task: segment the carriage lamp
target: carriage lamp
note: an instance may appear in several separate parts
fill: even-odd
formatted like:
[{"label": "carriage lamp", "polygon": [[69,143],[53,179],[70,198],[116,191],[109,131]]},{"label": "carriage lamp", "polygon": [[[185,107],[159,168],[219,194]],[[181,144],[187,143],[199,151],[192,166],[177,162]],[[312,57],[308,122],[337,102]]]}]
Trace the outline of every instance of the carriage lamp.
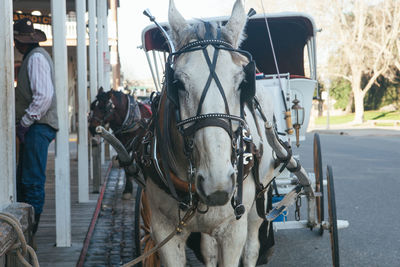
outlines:
[{"label": "carriage lamp", "polygon": [[294,128],[296,133],[296,146],[299,147],[299,133],[301,125],[304,123],[304,108],[299,105],[300,101],[298,100],[296,95],[295,94],[295,98],[292,103],[294,104],[292,107],[292,115],[294,124],[293,125]]}]

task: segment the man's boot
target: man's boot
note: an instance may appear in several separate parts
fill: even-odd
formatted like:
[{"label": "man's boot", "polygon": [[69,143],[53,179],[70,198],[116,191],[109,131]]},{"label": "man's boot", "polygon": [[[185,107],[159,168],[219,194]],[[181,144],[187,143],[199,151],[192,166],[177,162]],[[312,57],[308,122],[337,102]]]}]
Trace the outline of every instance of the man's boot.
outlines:
[{"label": "man's boot", "polygon": [[41,214],[35,214],[35,222],[33,223],[32,230],[32,247],[36,252],[37,248],[36,239],[35,235],[38,229],[38,227],[40,219]]}]

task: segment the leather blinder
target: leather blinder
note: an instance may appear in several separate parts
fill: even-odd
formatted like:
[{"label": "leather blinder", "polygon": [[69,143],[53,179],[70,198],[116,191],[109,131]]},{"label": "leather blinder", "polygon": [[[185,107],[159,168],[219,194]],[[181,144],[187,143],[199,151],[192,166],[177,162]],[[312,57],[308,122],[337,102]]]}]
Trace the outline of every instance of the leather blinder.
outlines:
[{"label": "leather blinder", "polygon": [[179,98],[178,93],[179,87],[177,83],[178,81],[175,80],[174,75],[174,71],[171,66],[169,62],[167,62],[165,69],[165,74],[167,86],[166,88],[167,92],[167,96],[170,101],[176,106],[174,107],[179,107]]},{"label": "leather blinder", "polygon": [[253,61],[252,59],[244,68],[245,77],[244,79],[241,83],[239,87],[240,91],[240,99],[242,103],[250,103],[253,98],[254,98],[256,90],[255,83],[256,68],[254,59]]}]

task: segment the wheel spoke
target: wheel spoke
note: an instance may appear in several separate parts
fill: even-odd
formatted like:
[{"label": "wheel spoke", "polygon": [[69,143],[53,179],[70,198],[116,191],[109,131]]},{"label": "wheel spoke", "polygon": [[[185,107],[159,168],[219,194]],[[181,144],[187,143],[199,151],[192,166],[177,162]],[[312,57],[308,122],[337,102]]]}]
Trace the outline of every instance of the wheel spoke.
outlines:
[{"label": "wheel spoke", "polygon": [[[315,192],[320,192],[321,196],[316,198],[317,219],[320,224],[324,219],[324,199],[323,180],[322,161],[321,148],[320,141],[318,133],[314,134],[313,153],[314,166],[315,182]],[[319,229],[319,234],[322,235],[323,233],[323,229],[322,225]]]}]

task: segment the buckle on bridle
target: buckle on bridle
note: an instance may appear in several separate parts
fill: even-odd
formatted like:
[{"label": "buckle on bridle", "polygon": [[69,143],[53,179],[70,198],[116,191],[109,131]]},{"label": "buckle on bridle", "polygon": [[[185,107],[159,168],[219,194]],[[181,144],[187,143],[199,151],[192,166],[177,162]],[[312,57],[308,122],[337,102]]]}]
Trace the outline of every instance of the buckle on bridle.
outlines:
[{"label": "buckle on bridle", "polygon": [[234,213],[236,217],[236,221],[237,219],[238,221],[245,212],[245,206],[242,204],[237,205],[234,209]]},{"label": "buckle on bridle", "polygon": [[194,181],[193,180],[195,173],[195,168],[193,166],[191,161],[189,160],[188,174],[189,190],[189,206],[192,206],[193,202],[193,198],[192,185]]}]

